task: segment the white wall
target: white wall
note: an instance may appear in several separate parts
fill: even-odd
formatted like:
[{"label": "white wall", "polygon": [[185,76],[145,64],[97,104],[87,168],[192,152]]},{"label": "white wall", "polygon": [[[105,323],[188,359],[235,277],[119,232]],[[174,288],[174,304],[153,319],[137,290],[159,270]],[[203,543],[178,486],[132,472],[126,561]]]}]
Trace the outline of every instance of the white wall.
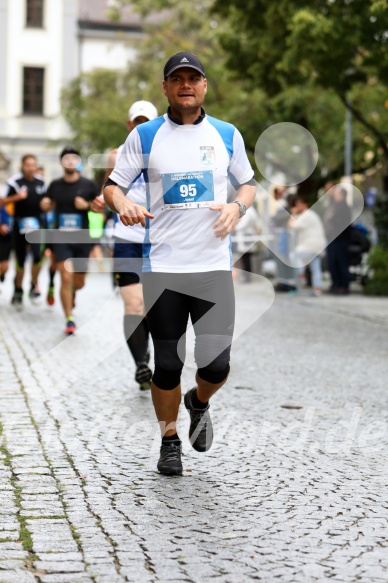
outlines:
[{"label": "white wall", "polygon": [[80,63],[83,72],[87,72],[97,68],[105,68],[118,70],[126,68],[128,62],[134,60],[136,53],[135,49],[126,45],[124,40],[120,38],[109,40],[105,40],[94,38],[83,38],[80,47]]},{"label": "white wall", "polygon": [[[5,156],[12,161],[11,172],[18,168],[20,156],[27,152],[32,152],[46,159],[46,163],[50,163],[50,158],[56,159],[56,147],[54,156],[48,150],[48,143],[53,140],[68,140],[70,135],[69,128],[60,114],[60,93],[64,82],[78,75],[78,46],[76,21],[77,17],[78,0],[45,0],[44,25],[42,29],[26,28],[26,0],[7,0],[6,16],[7,20],[6,27],[7,35],[5,83],[6,87],[5,107],[0,114],[1,129],[0,146]],[[23,115],[23,67],[44,67],[45,73],[44,111],[42,115]]]},{"label": "white wall", "polygon": [[[0,55],[5,55],[0,66],[0,127],[0,150],[12,162],[7,174],[18,170],[21,156],[27,152],[35,153],[46,168],[49,180],[59,173],[58,152],[66,142],[71,141],[71,133],[60,113],[60,90],[82,71],[90,71],[95,68],[111,68],[116,70],[126,68],[128,61],[134,60],[136,53],[136,42],[142,35],[136,32],[131,33],[130,38],[132,46],[128,46],[128,35],[121,32],[86,30],[78,30],[79,0],[45,0],[44,27],[40,29],[26,28],[26,0],[0,0],[0,31],[4,31],[0,39]],[[23,67],[43,67],[45,71],[44,111],[42,115],[23,115]],[[0,181],[4,181],[1,174]]]},{"label": "white wall", "polygon": [[13,0],[8,2],[8,30],[13,32],[8,37],[7,80],[7,108],[9,116],[14,117],[22,115],[22,74],[24,66],[39,67],[45,67],[44,115],[49,116],[59,115],[59,98],[61,86],[61,68],[63,33],[62,28],[63,0],[50,0],[45,2],[45,25],[43,29],[25,28],[25,0]]}]

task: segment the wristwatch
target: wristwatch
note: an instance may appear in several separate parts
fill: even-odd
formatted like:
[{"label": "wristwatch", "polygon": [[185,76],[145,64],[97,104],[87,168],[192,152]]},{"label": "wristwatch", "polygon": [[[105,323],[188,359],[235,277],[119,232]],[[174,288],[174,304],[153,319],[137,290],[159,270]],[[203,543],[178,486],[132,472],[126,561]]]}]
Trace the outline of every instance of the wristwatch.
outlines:
[{"label": "wristwatch", "polygon": [[236,200],[232,202],[236,204],[239,206],[240,214],[240,218],[242,218],[246,213],[247,209],[245,205],[240,201]]}]

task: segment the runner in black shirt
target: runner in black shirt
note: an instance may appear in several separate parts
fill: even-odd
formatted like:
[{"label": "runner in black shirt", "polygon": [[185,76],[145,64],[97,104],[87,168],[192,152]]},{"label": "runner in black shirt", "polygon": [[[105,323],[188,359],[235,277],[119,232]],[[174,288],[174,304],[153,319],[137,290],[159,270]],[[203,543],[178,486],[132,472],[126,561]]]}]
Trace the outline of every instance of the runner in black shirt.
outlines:
[{"label": "runner in black shirt", "polygon": [[[47,196],[44,200],[45,212],[55,207],[56,213],[56,225],[58,242],[54,242],[53,249],[58,269],[61,275],[61,288],[60,295],[62,304],[66,317],[66,324],[65,333],[69,335],[74,333],[76,328],[72,312],[75,305],[75,293],[84,286],[89,254],[91,247],[89,235],[88,211],[91,207],[91,203],[99,194],[99,189],[96,183],[80,175],[79,167],[81,162],[79,153],[73,147],[67,146],[59,156],[64,170],[64,176],[53,181],[48,188]],[[76,272],[69,270],[69,263],[64,261],[74,259],[78,260]]]},{"label": "runner in black shirt", "polygon": [[28,250],[31,249],[33,260],[31,271],[31,281],[30,298],[34,301],[39,299],[40,293],[37,282],[44,249],[42,245],[38,243],[29,244],[24,235],[29,231],[43,229],[41,203],[46,189],[44,181],[36,176],[37,162],[35,155],[27,154],[21,159],[21,172],[11,178],[7,182],[5,196],[2,200],[2,204],[9,203],[14,203],[14,211],[13,242],[17,263],[16,267],[15,288],[12,303],[17,307],[21,307],[23,302],[23,291],[22,287],[24,272],[24,266]]}]

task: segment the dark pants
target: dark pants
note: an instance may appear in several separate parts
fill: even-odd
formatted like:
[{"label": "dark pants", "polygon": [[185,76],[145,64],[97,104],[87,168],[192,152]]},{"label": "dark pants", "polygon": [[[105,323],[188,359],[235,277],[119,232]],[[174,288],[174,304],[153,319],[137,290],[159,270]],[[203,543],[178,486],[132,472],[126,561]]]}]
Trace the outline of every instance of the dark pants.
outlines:
[{"label": "dark pants", "polygon": [[244,273],[244,280],[247,281],[251,281],[252,263],[252,253],[248,252],[245,252],[241,257],[241,262],[243,267]]},{"label": "dark pants", "polygon": [[327,247],[327,258],[328,268],[332,281],[332,288],[336,290],[340,289],[343,290],[348,290],[350,281],[349,268],[348,240],[333,240]]},{"label": "dark pants", "polygon": [[190,316],[196,337],[195,344],[195,358],[200,378],[214,384],[221,382],[225,379],[229,371],[229,361],[234,325],[235,307],[232,275],[230,271],[217,271],[200,273],[143,273],[143,291],[148,323],[154,345],[155,363],[154,383],[161,389],[170,390],[176,387],[180,382],[180,378],[185,358],[185,334]]},{"label": "dark pants", "polygon": [[18,268],[23,268],[25,263],[27,254],[29,249],[31,250],[33,264],[38,265],[41,261],[43,256],[44,248],[40,243],[34,243],[30,244],[26,239],[25,235],[20,233],[15,229],[13,232],[13,244],[15,252],[17,265]]}]

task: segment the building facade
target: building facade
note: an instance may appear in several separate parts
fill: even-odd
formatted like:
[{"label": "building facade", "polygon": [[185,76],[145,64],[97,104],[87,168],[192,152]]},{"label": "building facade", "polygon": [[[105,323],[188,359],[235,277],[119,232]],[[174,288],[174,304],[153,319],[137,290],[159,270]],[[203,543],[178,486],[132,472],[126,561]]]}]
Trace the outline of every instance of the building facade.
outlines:
[{"label": "building facade", "polygon": [[123,68],[136,57],[136,44],[143,34],[140,18],[127,9],[119,23],[111,22],[107,15],[110,0],[0,0],[0,116],[0,182],[4,182],[6,176],[18,170],[21,156],[26,153],[34,153],[45,168],[48,180],[58,173],[58,153],[65,143],[71,141],[70,131],[61,114],[60,102],[61,90],[75,77],[94,68]]}]

